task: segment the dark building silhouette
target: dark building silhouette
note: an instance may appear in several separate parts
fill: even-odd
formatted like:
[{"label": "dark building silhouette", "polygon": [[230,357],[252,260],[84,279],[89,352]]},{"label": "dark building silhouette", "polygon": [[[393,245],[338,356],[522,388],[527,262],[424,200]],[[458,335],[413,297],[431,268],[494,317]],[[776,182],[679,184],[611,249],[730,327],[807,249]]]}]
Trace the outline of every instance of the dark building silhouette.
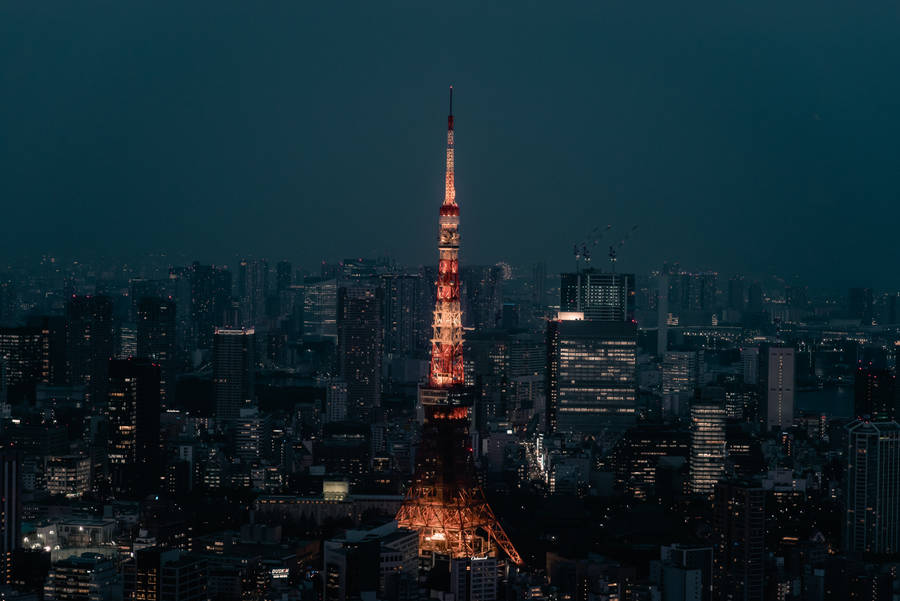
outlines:
[{"label": "dark building silhouette", "polygon": [[293,275],[292,264],[288,261],[279,261],[276,265],[276,292],[283,292],[289,290],[293,282]]},{"label": "dark building silhouette", "polygon": [[109,441],[108,454],[114,489],[133,494],[143,494],[155,490],[159,483],[160,441],[160,367],[147,359],[126,359],[109,361],[109,400],[108,404],[109,430]]},{"label": "dark building silhouette", "polygon": [[75,296],[68,301],[66,312],[66,335],[68,378],[69,384],[85,386],[85,398],[87,403],[103,403],[106,399],[109,361],[114,355],[115,342],[113,324],[113,305],[111,300],[104,296]]},{"label": "dark building silhouette", "polygon": [[847,308],[848,316],[852,319],[860,319],[863,324],[871,324],[874,316],[874,301],[872,288],[850,288],[848,295],[848,303]]},{"label": "dark building silhouette", "polygon": [[338,346],[339,372],[342,379],[347,384],[348,418],[367,420],[374,408],[380,406],[381,388],[381,372],[383,341],[383,294],[381,288],[374,286],[340,287],[338,297]]},{"label": "dark building silhouette", "polygon": [[854,412],[857,417],[868,416],[875,420],[892,420],[897,418],[897,398],[896,377],[889,369],[880,369],[859,367],[856,373],[854,387]]},{"label": "dark building silhouette", "polygon": [[19,451],[11,449],[1,449],[0,454],[0,584],[11,584],[13,576],[13,559],[16,549],[20,548],[22,515],[21,508],[22,481],[21,474],[21,463],[22,457]]},{"label": "dark building silhouette", "polygon": [[749,481],[723,481],[716,484],[714,495],[714,589],[720,599],[748,601],[762,601],[764,589],[765,535],[766,522],[764,489]]},{"label": "dark building silhouette", "polygon": [[27,318],[27,327],[39,329],[43,338],[44,350],[42,354],[45,362],[45,368],[42,382],[55,386],[64,386],[67,380],[66,367],[66,318],[62,315],[35,315]]},{"label": "dark building silhouette", "polygon": [[215,332],[213,352],[213,388],[216,416],[220,421],[231,422],[239,418],[241,409],[249,407],[255,400],[255,331],[251,328],[234,329],[218,328]]},{"label": "dark building silhouette", "polygon": [[144,297],[138,301],[137,322],[137,357],[151,360],[160,366],[160,386],[161,402],[164,407],[172,402],[175,388],[176,356],[176,307],[174,302],[155,297]]},{"label": "dark building silhouette", "polygon": [[[384,313],[383,323],[384,329],[384,353],[393,355],[420,354],[426,350],[426,343],[431,333],[430,322],[424,317],[429,314],[421,308],[424,299],[420,289],[426,284],[422,276],[405,274],[387,274],[382,276],[384,295],[383,305]],[[427,303],[430,309],[431,303]]]},{"label": "dark building silhouette", "polygon": [[231,273],[224,269],[213,266],[204,266],[195,262],[190,270],[191,308],[191,320],[192,338],[197,348],[207,349],[212,347],[213,337],[216,327],[228,325],[228,317],[231,300]]}]

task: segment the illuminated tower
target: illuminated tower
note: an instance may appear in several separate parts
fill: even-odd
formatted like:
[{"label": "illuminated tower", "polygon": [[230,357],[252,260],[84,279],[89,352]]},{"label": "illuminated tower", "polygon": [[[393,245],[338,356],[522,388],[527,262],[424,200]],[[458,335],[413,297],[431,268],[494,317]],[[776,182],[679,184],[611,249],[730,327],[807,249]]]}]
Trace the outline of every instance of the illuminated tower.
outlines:
[{"label": "illuminated tower", "polygon": [[493,513],[475,477],[469,433],[469,415],[473,396],[464,383],[459,272],[459,207],[455,198],[454,175],[454,137],[451,88],[448,123],[445,197],[439,213],[439,265],[433,327],[432,352],[428,382],[420,388],[419,399],[424,419],[414,481],[397,516],[399,525],[419,532],[421,556],[443,555],[456,559],[495,555],[499,548],[515,563],[523,563]]}]

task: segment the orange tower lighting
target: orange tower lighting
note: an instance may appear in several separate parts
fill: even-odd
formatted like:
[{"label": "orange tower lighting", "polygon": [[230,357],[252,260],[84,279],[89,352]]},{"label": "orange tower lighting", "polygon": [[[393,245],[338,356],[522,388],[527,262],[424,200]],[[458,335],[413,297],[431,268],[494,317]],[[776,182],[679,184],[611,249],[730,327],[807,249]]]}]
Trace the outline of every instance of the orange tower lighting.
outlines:
[{"label": "orange tower lighting", "polygon": [[493,555],[500,549],[517,565],[522,561],[491,509],[475,476],[468,426],[473,394],[465,385],[463,354],[463,337],[459,274],[459,207],[456,201],[454,179],[454,123],[451,86],[447,138],[445,194],[439,213],[439,264],[433,327],[432,350],[428,383],[418,391],[424,415],[421,444],[418,452],[415,478],[397,515],[399,525],[419,532],[420,555],[445,555],[455,558]]}]

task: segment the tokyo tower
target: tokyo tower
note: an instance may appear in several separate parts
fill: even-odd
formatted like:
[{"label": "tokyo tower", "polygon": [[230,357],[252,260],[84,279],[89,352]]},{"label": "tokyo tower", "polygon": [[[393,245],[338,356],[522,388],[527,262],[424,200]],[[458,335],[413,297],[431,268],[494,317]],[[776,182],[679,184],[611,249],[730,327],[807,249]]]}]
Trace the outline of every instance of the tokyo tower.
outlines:
[{"label": "tokyo tower", "polygon": [[469,433],[469,413],[473,403],[473,392],[465,386],[459,276],[459,208],[455,197],[454,174],[454,123],[451,86],[447,138],[445,194],[439,213],[439,261],[430,368],[427,384],[420,387],[419,396],[424,418],[414,480],[397,515],[399,525],[419,532],[420,555],[444,555],[453,558],[491,556],[502,550],[516,565],[523,562],[493,513],[475,476]]}]

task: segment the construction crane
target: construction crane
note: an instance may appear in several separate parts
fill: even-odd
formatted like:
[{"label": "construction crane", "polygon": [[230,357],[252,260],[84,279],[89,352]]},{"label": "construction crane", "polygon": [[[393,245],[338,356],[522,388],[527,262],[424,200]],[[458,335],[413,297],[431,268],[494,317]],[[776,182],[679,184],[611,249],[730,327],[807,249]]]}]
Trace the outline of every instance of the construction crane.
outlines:
[{"label": "construction crane", "polygon": [[617,245],[610,245],[608,255],[609,258],[611,271],[615,273],[615,266],[617,259],[618,248],[619,250],[636,230],[637,230],[638,226],[634,225],[619,242]]},{"label": "construction crane", "polygon": [[583,242],[574,244],[574,253],[576,265],[576,271],[579,271],[579,261],[583,259],[587,265],[590,263],[592,250],[600,241],[607,232],[612,228],[611,223],[601,230],[602,225],[597,225],[588,233]]}]

